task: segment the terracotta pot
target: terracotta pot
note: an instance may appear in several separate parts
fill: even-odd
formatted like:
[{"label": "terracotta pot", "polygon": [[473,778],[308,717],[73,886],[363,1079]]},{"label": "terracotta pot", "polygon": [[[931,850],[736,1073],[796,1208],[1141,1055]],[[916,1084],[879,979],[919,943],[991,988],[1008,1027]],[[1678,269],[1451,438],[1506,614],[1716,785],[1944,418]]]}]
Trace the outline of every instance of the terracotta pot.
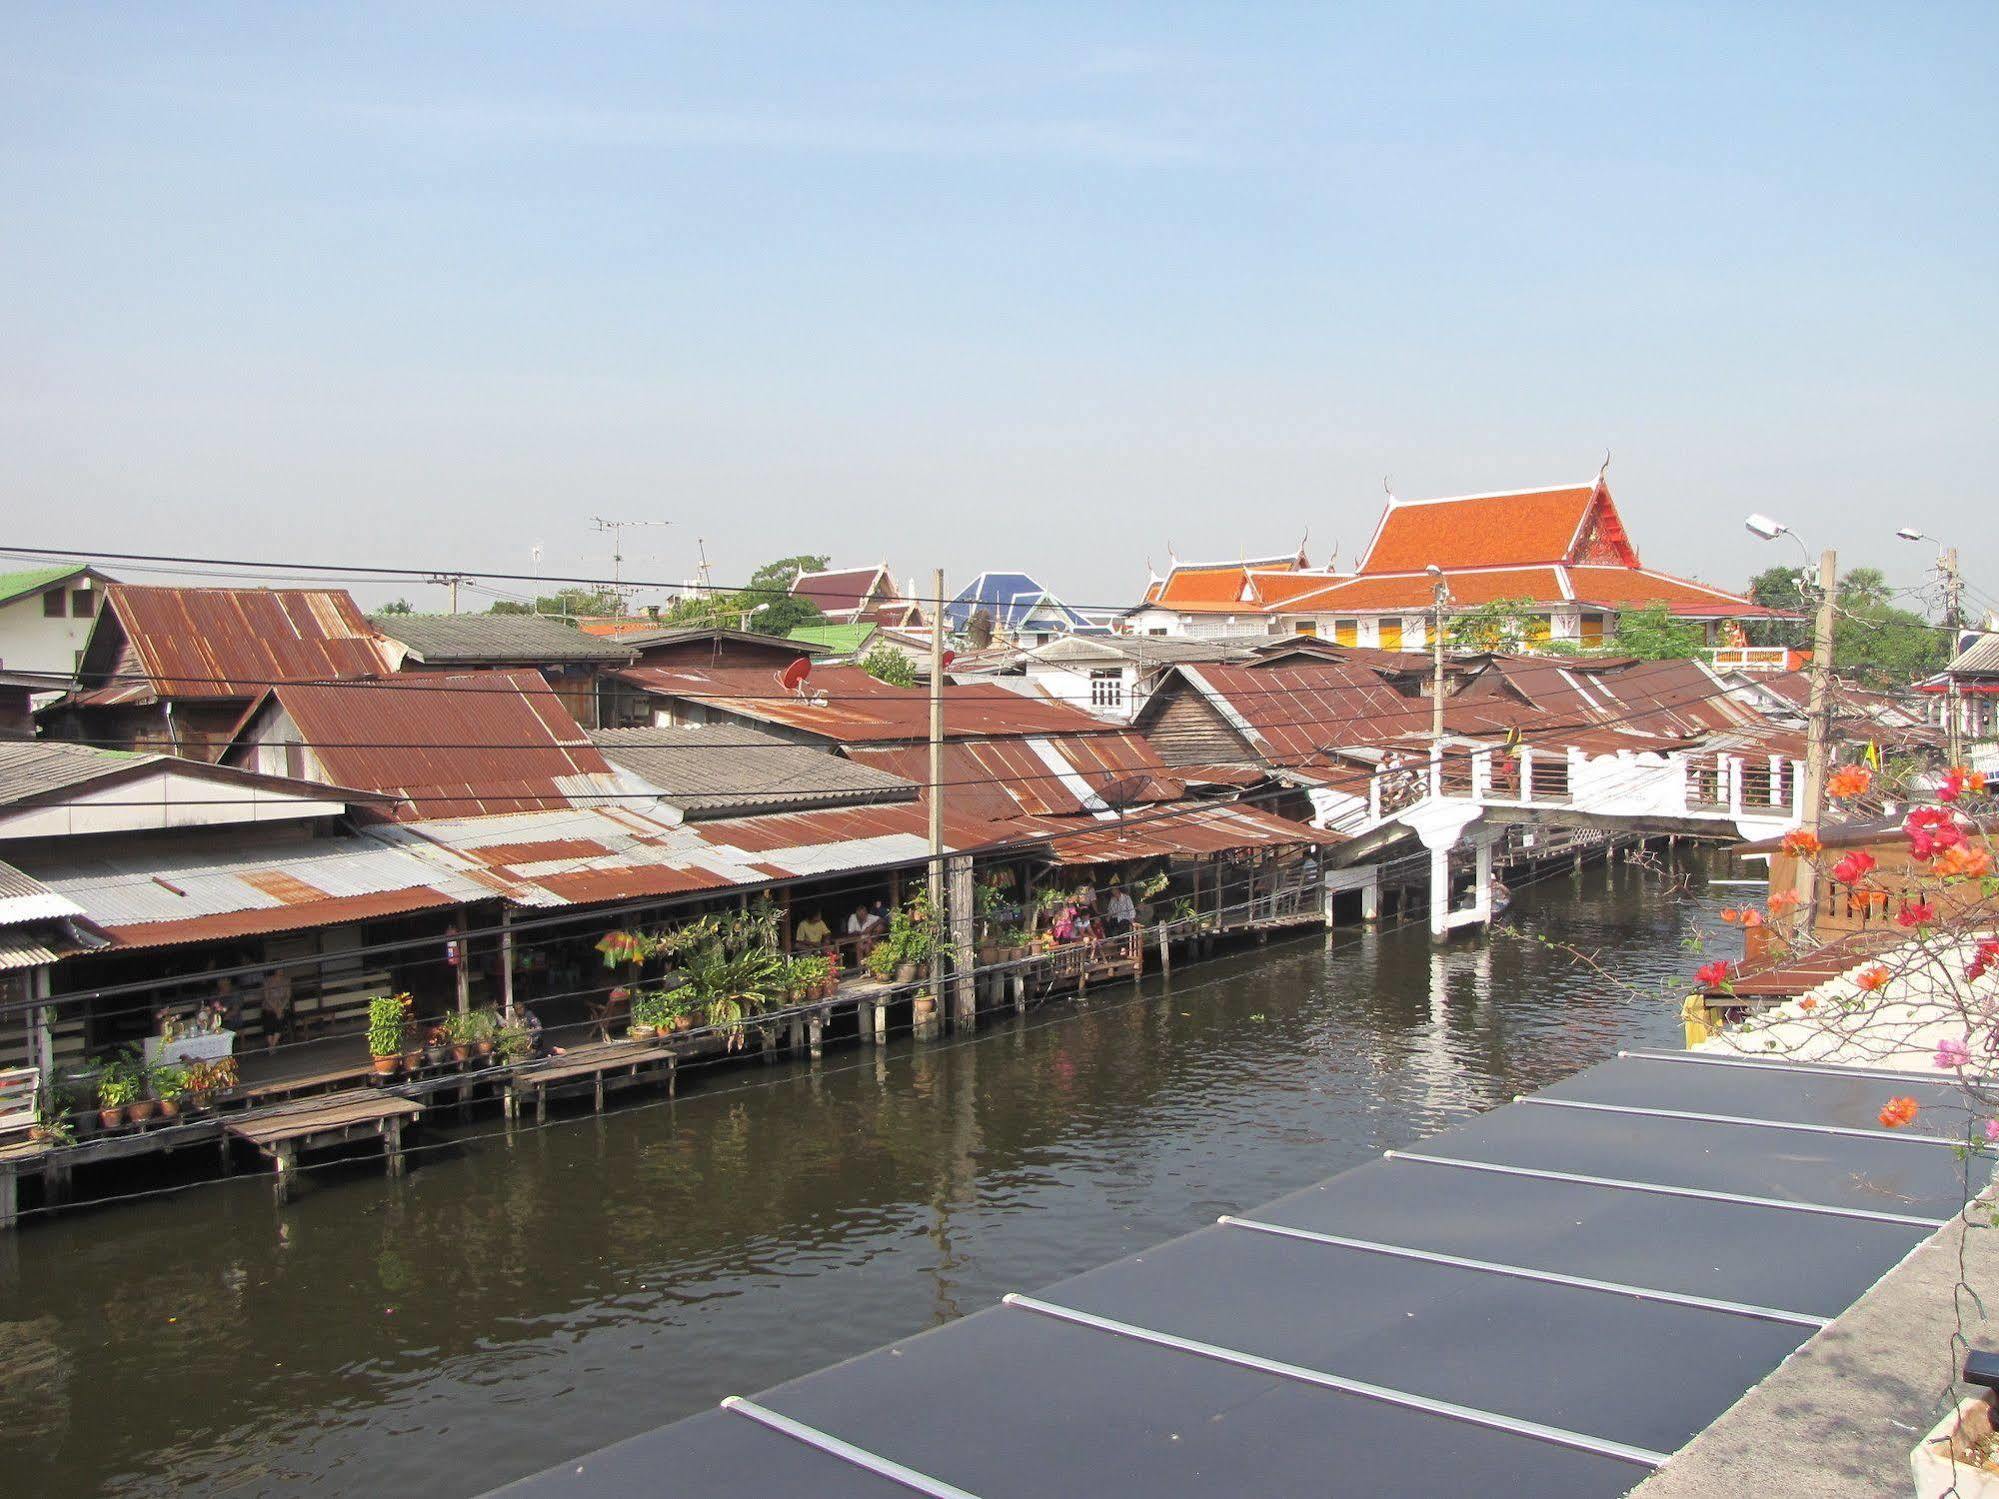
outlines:
[{"label": "terracotta pot", "polygon": [[481,1040],[475,1043],[475,1050],[480,1057],[490,1056],[494,1049],[494,1043],[489,1040]]},{"label": "terracotta pot", "polygon": [[158,1101],[159,1116],[163,1119],[169,1120],[177,1118],[181,1112],[180,1106],[175,1100],[163,1098]]},{"label": "terracotta pot", "polygon": [[936,1013],[936,999],[928,993],[918,994],[913,1003],[913,1019],[919,1023],[931,1018]]},{"label": "terracotta pot", "polygon": [[996,945],[987,944],[979,947],[977,951],[977,961],[983,965],[992,965],[1001,959],[1002,949]]},{"label": "terracotta pot", "polygon": [[831,998],[837,995],[840,984],[840,980],[837,975],[829,975],[820,986],[820,998]]},{"label": "terracotta pot", "polygon": [[38,1144],[48,1143],[49,1137],[49,1131],[43,1124],[30,1124],[27,1134],[30,1142]]},{"label": "terracotta pot", "polygon": [[379,1055],[371,1057],[372,1072],[378,1076],[394,1076],[401,1068],[401,1055]]},{"label": "terracotta pot", "polygon": [[636,1040],[650,1039],[657,1034],[656,1026],[635,1024],[628,1027],[628,1038]]},{"label": "terracotta pot", "polygon": [[184,1095],[183,1110],[190,1113],[208,1110],[213,1100],[213,1093],[206,1090],[192,1091]]},{"label": "terracotta pot", "polygon": [[696,1017],[691,1014],[682,1014],[675,1017],[674,1026],[675,1030],[681,1032],[688,1032],[694,1029],[696,1024]]},{"label": "terracotta pot", "polygon": [[894,971],[895,983],[902,984],[914,983],[918,974],[918,965],[912,962],[905,962],[897,965]]},{"label": "terracotta pot", "polygon": [[120,1128],[125,1123],[125,1111],[122,1106],[117,1108],[106,1108],[99,1111],[98,1118],[100,1127],[107,1131]]},{"label": "terracotta pot", "polygon": [[471,1053],[470,1045],[460,1044],[453,1044],[450,1049],[453,1060],[461,1063],[467,1060]]},{"label": "terracotta pot", "polygon": [[159,1108],[158,1101],[151,1099],[141,1099],[127,1106],[126,1113],[128,1120],[135,1124],[145,1122],[154,1117]]}]

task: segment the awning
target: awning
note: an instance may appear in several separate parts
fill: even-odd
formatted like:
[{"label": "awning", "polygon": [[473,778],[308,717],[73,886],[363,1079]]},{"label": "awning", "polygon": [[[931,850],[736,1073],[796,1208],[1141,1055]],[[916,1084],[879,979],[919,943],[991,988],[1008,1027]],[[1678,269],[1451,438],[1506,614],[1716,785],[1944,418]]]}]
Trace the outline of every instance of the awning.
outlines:
[{"label": "awning", "polygon": [[1341,837],[1236,803],[1184,804],[1118,820],[1037,818],[1033,825],[1047,834],[1047,855],[1058,865],[1091,865],[1161,857],[1207,858],[1240,850],[1300,848],[1346,841]]}]

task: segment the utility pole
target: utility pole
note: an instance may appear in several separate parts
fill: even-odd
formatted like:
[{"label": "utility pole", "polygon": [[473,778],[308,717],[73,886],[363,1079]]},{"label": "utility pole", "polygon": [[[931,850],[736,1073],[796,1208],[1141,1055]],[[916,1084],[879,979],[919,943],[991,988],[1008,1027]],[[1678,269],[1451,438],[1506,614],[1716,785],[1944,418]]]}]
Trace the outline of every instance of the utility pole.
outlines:
[{"label": "utility pole", "polygon": [[466,580],[466,575],[453,573],[433,575],[427,581],[433,584],[448,586],[450,591],[450,613],[456,615],[459,611],[459,600],[458,591],[460,583]]},{"label": "utility pole", "polygon": [[1445,666],[1444,635],[1447,605],[1450,597],[1447,581],[1441,569],[1433,564],[1428,569],[1433,579],[1433,608],[1430,632],[1432,640],[1433,678],[1432,740],[1441,753],[1445,724]]},{"label": "utility pole", "polygon": [[[1831,749],[1832,689],[1837,568],[1835,551],[1828,549],[1820,553],[1813,655],[1811,664],[1806,759],[1802,791],[1800,829],[1815,835],[1820,833]],[[1814,931],[1818,904],[1815,871],[1809,859],[1796,859],[1794,888],[1801,899],[1801,931]]]},{"label": "utility pole", "polygon": [[928,881],[931,913],[939,938],[932,962],[933,983],[940,1000],[945,990],[941,974],[947,949],[952,959],[956,957],[956,945],[950,941],[951,930],[943,840],[943,630],[942,607],[944,574],[941,568],[934,571],[929,658],[928,784]]},{"label": "utility pole", "polygon": [[1943,547],[1939,554],[1939,569],[1942,575],[1945,609],[1945,624],[1949,634],[1946,669],[1946,702],[1948,758],[1950,766],[1955,767],[1963,762],[1961,709],[1957,676],[1948,670],[1948,662],[1956,658],[1958,641],[1963,627],[1962,582],[1956,547]]}]

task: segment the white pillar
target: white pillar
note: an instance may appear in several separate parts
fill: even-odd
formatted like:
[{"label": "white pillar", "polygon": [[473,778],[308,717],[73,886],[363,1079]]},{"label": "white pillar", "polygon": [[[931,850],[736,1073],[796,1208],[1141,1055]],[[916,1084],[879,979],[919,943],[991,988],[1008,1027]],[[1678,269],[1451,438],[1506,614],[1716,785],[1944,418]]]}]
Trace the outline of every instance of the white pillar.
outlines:
[{"label": "white pillar", "polygon": [[1494,857],[1493,840],[1486,837],[1476,838],[1475,910],[1480,921],[1489,924],[1492,916],[1492,890]]},{"label": "white pillar", "polygon": [[1440,939],[1446,935],[1449,910],[1450,886],[1449,850],[1446,846],[1431,849],[1430,862],[1430,928],[1433,939]]},{"label": "white pillar", "polygon": [[502,984],[503,1013],[508,1024],[512,1024],[516,1018],[514,986],[514,936],[512,930],[512,906],[503,904],[501,912]]},{"label": "white pillar", "polygon": [[1372,923],[1379,920],[1380,909],[1381,876],[1379,866],[1370,867],[1368,881],[1361,888],[1361,914],[1364,922]]},{"label": "white pillar", "polygon": [[30,993],[37,1002],[30,1014],[29,1021],[31,1029],[29,1062],[40,1072],[45,1085],[53,1084],[55,1067],[53,1040],[50,1023],[50,1007],[45,1003],[51,991],[51,971],[48,964],[37,966],[29,976]]}]

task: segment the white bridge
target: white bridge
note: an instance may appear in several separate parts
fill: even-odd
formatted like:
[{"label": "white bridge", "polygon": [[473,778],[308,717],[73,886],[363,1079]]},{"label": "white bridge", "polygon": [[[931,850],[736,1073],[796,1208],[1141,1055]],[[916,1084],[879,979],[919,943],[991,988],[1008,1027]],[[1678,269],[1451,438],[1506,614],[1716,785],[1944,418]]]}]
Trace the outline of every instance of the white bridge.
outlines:
[{"label": "white bridge", "polygon": [[[1674,833],[1751,840],[1777,836],[1798,825],[1802,810],[1803,760],[1720,743],[1697,749],[1622,748],[1595,756],[1577,747],[1505,749],[1480,741],[1450,738],[1403,764],[1387,753],[1368,771],[1366,795],[1308,781],[1316,826],[1346,834],[1350,840],[1332,853],[1357,886],[1373,871],[1354,867],[1412,835],[1429,851],[1431,866],[1431,932],[1435,936],[1490,920],[1493,846],[1509,827],[1592,828],[1608,833],[1654,835]],[[1452,907],[1452,852],[1468,843],[1475,868],[1469,905]]]}]

